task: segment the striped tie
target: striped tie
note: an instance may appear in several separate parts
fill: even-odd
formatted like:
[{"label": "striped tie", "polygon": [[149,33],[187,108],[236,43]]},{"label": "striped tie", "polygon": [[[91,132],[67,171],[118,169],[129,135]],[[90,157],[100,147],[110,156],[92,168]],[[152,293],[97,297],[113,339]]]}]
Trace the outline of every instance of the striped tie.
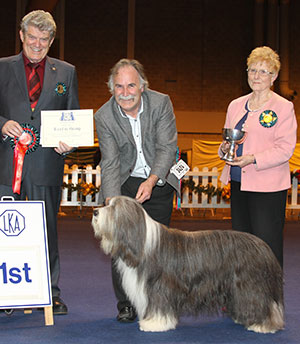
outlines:
[{"label": "striped tie", "polygon": [[30,68],[31,66],[31,71],[29,75],[29,96],[32,110],[33,112],[38,101],[41,91],[41,87],[40,80],[39,76],[37,72],[37,68],[39,67],[39,64],[29,63]]}]

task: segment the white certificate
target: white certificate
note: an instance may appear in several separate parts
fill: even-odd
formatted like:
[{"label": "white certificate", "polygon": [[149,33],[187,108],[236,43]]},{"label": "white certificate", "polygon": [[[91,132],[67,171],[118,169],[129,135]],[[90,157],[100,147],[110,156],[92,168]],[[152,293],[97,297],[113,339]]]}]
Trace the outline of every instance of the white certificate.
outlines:
[{"label": "white certificate", "polygon": [[85,110],[77,110],[41,111],[41,145],[44,147],[57,147],[60,140],[72,147],[85,146],[94,146],[94,134],[93,109],[87,109]]}]

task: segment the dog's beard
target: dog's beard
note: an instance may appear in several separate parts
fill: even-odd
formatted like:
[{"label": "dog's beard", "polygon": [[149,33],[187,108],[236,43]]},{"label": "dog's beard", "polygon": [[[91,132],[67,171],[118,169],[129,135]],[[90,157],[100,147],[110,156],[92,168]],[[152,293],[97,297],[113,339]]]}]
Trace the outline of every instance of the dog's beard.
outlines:
[{"label": "dog's beard", "polygon": [[107,255],[111,254],[113,246],[113,245],[112,241],[108,240],[107,238],[103,236],[100,243],[100,246],[105,254]]}]

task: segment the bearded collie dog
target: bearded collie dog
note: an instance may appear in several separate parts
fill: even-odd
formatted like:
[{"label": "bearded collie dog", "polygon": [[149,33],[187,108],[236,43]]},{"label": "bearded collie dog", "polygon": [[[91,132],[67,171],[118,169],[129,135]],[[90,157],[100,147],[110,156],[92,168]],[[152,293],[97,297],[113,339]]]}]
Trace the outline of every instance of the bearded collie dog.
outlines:
[{"label": "bearded collie dog", "polygon": [[169,228],[151,219],[140,204],[130,197],[117,196],[112,198],[107,206],[94,209],[92,223],[95,237],[101,239],[101,247],[105,254],[111,255],[121,276],[123,288],[138,314],[140,330],[154,332],[175,329],[181,315],[219,314],[221,310],[235,322],[244,326],[249,330],[261,333],[273,333],[284,328],[283,281],[282,269],[270,248],[260,239],[250,234],[229,230],[211,230],[191,232]]}]

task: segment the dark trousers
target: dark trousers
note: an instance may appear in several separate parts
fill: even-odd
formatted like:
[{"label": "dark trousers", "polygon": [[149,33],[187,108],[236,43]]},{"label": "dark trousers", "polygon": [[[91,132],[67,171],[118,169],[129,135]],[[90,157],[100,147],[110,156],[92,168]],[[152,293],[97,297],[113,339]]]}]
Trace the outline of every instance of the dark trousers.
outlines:
[{"label": "dark trousers", "polygon": [[59,208],[61,197],[61,190],[60,186],[39,186],[33,184],[25,177],[21,186],[21,195],[12,192],[12,186],[0,185],[0,197],[5,196],[12,196],[16,200],[37,200],[45,202],[46,217],[48,241],[48,246],[50,265],[52,296],[60,296],[60,291],[58,284],[60,271],[60,267],[57,232],[57,215]]},{"label": "dark trousers", "polygon": [[[143,207],[152,219],[165,225],[169,226],[172,213],[173,205],[174,189],[167,183],[163,186],[155,186],[153,189],[151,198],[142,204]],[[118,272],[115,267],[115,263],[112,259],[112,277],[113,285],[116,297],[118,301],[117,307],[119,311],[126,306],[131,306],[130,302],[127,297],[123,289],[121,284],[121,280]],[[122,195],[128,196],[132,198],[135,198],[138,188],[141,183],[146,180],[142,178],[130,177],[122,186],[121,191]]]},{"label": "dark trousers", "polygon": [[269,245],[282,267],[283,267],[283,232],[285,220],[285,213],[287,190],[275,192],[255,192],[241,191],[239,182],[231,181],[231,208],[232,226],[234,230],[251,233],[264,241]]}]

